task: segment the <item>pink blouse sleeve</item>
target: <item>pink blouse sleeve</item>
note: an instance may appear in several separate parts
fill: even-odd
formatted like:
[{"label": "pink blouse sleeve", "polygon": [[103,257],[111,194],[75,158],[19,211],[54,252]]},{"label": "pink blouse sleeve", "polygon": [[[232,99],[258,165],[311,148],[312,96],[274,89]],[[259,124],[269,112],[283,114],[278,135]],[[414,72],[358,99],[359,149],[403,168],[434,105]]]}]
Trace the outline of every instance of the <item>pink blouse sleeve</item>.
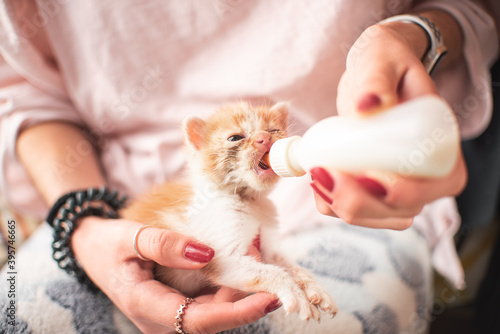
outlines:
[{"label": "pink blouse sleeve", "polygon": [[486,128],[490,121],[492,109],[492,98],[490,68],[497,58],[499,46],[497,32],[494,19],[496,10],[491,13],[471,0],[440,0],[438,1],[426,1],[417,6],[416,10],[431,9],[441,9],[451,14],[458,22],[462,29],[463,39],[464,61],[459,63],[454,67],[441,70],[437,67],[434,78],[441,95],[450,102],[457,115],[461,128],[462,137],[465,139],[477,136]]},{"label": "pink blouse sleeve", "polygon": [[[45,213],[46,209],[35,188],[32,184],[24,168],[16,155],[16,142],[18,135],[24,128],[37,123],[49,121],[66,121],[76,123],[81,123],[80,117],[71,104],[69,100],[49,93],[37,87],[14,70],[5,62],[4,58],[0,57],[0,181],[0,189],[10,204],[20,211],[36,215],[41,218]],[[61,166],[53,166],[56,168]]]}]

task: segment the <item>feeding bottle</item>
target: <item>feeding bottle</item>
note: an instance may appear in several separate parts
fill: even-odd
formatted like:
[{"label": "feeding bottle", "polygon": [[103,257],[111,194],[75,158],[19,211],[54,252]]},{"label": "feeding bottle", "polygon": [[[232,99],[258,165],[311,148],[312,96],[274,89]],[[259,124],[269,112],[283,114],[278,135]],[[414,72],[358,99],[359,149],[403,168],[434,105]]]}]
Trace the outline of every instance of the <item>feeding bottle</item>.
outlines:
[{"label": "feeding bottle", "polygon": [[449,173],[455,164],[459,150],[459,128],[450,106],[441,98],[429,95],[400,104],[392,108],[372,114],[358,114],[351,116],[336,116],[327,118],[313,125],[302,137],[296,136],[278,140],[272,146],[269,155],[270,166],[277,175],[285,177],[303,175],[314,167],[329,167],[351,173],[362,173],[369,170],[390,171],[401,175],[421,177],[441,177]]}]

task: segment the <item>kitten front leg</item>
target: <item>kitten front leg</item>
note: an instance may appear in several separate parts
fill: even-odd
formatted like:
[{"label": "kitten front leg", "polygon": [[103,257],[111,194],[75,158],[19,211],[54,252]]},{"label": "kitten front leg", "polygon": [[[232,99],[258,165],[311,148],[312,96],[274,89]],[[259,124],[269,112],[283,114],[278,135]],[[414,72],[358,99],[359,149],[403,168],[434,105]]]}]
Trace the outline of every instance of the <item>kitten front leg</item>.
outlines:
[{"label": "kitten front leg", "polygon": [[331,314],[332,318],[337,314],[338,309],[332,297],[322,287],[307,270],[297,265],[292,264],[279,253],[275,253],[272,257],[265,259],[269,263],[275,264],[286,269],[290,274],[294,280],[304,291],[308,299],[312,304],[316,305],[325,312]]},{"label": "kitten front leg", "polygon": [[250,292],[260,292],[264,291],[276,295],[280,300],[284,308],[287,313],[298,312],[301,319],[306,320],[312,319],[319,321],[321,314],[317,306],[311,303],[302,288],[298,285],[290,274],[285,269],[275,265],[258,262],[257,260],[249,256],[229,256],[231,257],[215,258],[205,267],[202,270],[212,282],[219,285],[228,286],[240,290]]},{"label": "kitten front leg", "polygon": [[297,265],[292,263],[283,255],[277,249],[275,240],[277,240],[276,231],[274,228],[263,228],[261,231],[261,248],[263,259],[266,263],[274,264],[286,269],[290,274],[298,286],[303,289],[307,297],[312,304],[316,305],[325,312],[330,314],[333,318],[338,310],[338,309],[332,297],[320,286],[309,272],[305,269]]}]

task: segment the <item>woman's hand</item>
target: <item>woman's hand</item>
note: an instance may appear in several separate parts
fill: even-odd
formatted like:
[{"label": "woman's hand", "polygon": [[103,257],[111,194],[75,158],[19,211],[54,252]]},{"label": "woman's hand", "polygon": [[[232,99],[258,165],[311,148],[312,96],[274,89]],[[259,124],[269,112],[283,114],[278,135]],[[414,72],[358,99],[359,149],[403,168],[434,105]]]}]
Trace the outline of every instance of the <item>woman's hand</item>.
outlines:
[{"label": "woman's hand", "polygon": [[[337,110],[340,116],[356,113],[374,113],[415,98],[429,94],[438,94],[435,85],[420,60],[428,48],[428,37],[426,32],[415,24],[399,22],[391,22],[370,27],[360,36],[351,49],[347,57],[346,68],[338,88]],[[413,217],[419,213],[425,204],[444,196],[452,196],[458,194],[465,186],[467,174],[463,158],[460,152],[453,169],[448,176],[440,178],[412,178],[379,171],[371,171],[361,175],[353,175],[323,168],[314,168],[311,172],[317,207],[321,213],[339,217],[349,223],[371,227],[398,229],[404,229],[412,225]],[[439,20],[440,14],[433,13],[433,18]]]},{"label": "woman's hand", "polygon": [[[78,260],[90,278],[143,333],[174,333],[174,319],[180,306],[186,298],[178,291],[155,280],[153,274],[155,262],[164,266],[182,269],[200,269],[208,263],[213,255],[212,250],[188,236],[165,230],[151,227],[141,230],[137,240],[137,249],[143,257],[153,261],[142,261],[133,250],[133,239],[136,232],[141,226],[139,223],[122,219],[117,220],[88,217],[81,221],[72,238],[72,246]],[[213,333],[241,326],[255,321],[280,306],[275,296],[265,293],[258,293],[244,298],[238,291],[223,287],[213,294],[202,295],[195,298],[195,302],[191,303],[185,311],[182,324],[184,332],[192,333]]]},{"label": "woman's hand", "polygon": [[392,173],[376,172],[369,172],[362,175],[353,175],[334,170],[328,170],[321,168],[315,168],[310,172],[313,179],[311,185],[314,190],[315,199],[318,210],[323,214],[338,217],[351,224],[369,227],[402,230],[411,226],[413,219],[422,209],[424,205],[444,196],[452,196],[459,193],[465,185],[467,174],[462,155],[457,160],[451,173],[442,178],[417,178],[403,177]]}]

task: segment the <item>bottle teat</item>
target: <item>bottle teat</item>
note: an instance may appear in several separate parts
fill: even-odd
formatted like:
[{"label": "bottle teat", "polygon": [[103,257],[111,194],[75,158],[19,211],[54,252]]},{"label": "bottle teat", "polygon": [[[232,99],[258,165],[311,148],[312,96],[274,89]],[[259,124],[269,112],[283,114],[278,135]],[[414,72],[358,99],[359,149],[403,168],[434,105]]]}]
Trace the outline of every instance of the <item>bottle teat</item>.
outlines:
[{"label": "bottle teat", "polygon": [[266,153],[265,153],[261,160],[262,162],[268,166],[272,166],[270,165],[269,152],[268,152]]}]

